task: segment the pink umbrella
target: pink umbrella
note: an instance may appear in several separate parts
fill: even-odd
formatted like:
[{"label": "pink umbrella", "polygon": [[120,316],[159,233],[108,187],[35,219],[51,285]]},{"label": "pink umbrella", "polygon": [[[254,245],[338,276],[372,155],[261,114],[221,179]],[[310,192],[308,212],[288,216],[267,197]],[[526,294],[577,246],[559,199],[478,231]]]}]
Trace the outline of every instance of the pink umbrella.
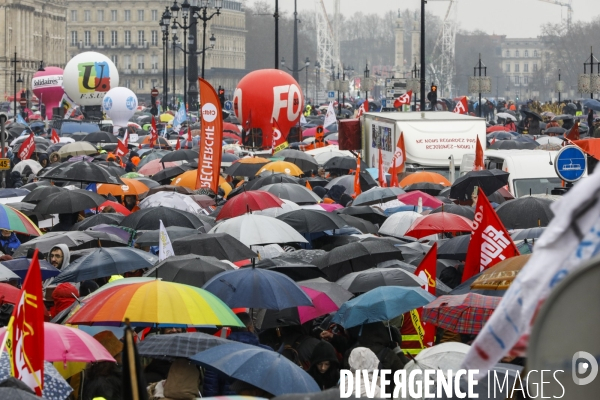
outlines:
[{"label": "pink umbrella", "polygon": [[409,205],[417,206],[418,204],[419,198],[422,198],[422,206],[427,207],[436,208],[441,206],[444,203],[435,197],[423,192],[416,190],[399,195],[398,198],[402,203]]},{"label": "pink umbrella", "polygon": [[[316,135],[316,131],[317,127],[313,127],[305,130],[303,130],[302,134],[303,138],[312,137],[313,137]],[[326,134],[330,131],[328,129],[324,128],[323,130],[324,134]]]},{"label": "pink umbrella", "polygon": [[[105,347],[90,335],[78,329],[62,325],[44,322],[44,360],[51,362],[90,362],[103,361],[116,362]],[[0,337],[3,337],[6,332],[6,327],[0,329]]]},{"label": "pink umbrella", "polygon": [[137,172],[143,175],[147,176],[151,176],[166,168],[177,166],[178,164],[174,162],[168,162],[162,163],[158,158],[147,163],[140,168]]},{"label": "pink umbrella", "polygon": [[344,208],[342,205],[338,204],[329,204],[321,203],[317,205],[328,212],[332,212],[338,209],[340,209]]},{"label": "pink umbrella", "polygon": [[299,286],[312,300],[314,307],[306,306],[298,306],[298,312],[301,324],[311,320],[338,310],[339,308],[327,294],[304,286]]}]

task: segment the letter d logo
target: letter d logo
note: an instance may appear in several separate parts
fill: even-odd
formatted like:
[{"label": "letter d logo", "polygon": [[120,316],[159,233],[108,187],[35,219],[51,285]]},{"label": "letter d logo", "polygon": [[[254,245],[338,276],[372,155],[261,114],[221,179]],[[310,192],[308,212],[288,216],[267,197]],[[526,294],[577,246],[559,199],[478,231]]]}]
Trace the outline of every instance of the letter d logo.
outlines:
[{"label": "letter d logo", "polygon": [[[587,352],[582,351],[578,351],[573,355],[572,362],[572,376],[575,384],[580,385],[586,385],[592,382],[596,377],[598,373],[598,364],[594,356]],[[589,375],[586,377],[581,377],[588,373],[589,370]]]}]

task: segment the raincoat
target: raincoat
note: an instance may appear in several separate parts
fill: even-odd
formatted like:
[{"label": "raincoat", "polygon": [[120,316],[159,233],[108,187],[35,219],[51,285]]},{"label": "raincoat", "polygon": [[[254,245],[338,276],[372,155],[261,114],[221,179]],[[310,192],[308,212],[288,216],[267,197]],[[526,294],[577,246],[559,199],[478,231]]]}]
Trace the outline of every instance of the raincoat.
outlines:
[{"label": "raincoat", "polygon": [[16,236],[14,232],[11,232],[11,235],[7,238],[4,237],[0,235],[0,250],[5,254],[12,255],[17,248],[22,244]]},{"label": "raincoat", "polygon": [[[376,355],[370,349],[363,347],[356,347],[351,353],[348,360],[350,369],[353,375],[357,370],[364,370],[368,371],[369,377],[370,382],[373,376],[373,371],[379,369],[379,361]],[[353,391],[350,397],[367,397],[367,394],[364,381],[362,378],[360,384],[360,393],[356,393],[356,389],[354,385],[352,386]],[[379,378],[377,378],[373,397],[373,393],[369,393],[369,397],[378,398],[382,398],[382,392],[379,383]],[[346,383],[346,387],[348,387],[348,383]]]}]

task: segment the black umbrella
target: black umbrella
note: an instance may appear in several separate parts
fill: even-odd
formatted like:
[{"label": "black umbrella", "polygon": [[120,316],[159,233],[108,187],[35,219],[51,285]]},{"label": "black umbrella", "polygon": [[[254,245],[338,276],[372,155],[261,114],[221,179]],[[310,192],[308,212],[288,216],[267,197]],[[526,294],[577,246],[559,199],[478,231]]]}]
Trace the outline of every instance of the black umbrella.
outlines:
[{"label": "black umbrella", "polygon": [[360,241],[360,239],[355,236],[345,235],[324,235],[312,240],[312,246],[314,249],[318,249],[326,251],[329,251],[334,248],[351,243]]},{"label": "black umbrella", "polygon": [[161,163],[169,162],[182,161],[190,161],[195,159],[199,157],[199,153],[191,150],[183,149],[184,150],[179,150],[171,152],[165,155],[161,159]]},{"label": "black umbrella", "polygon": [[571,120],[575,119],[574,118],[572,115],[568,114],[560,114],[562,115],[558,115],[552,118],[552,121]]},{"label": "black umbrella", "polygon": [[239,162],[235,162],[224,171],[226,175],[233,176],[246,176],[248,177],[255,176],[262,167],[268,163],[268,162],[255,163],[251,163],[238,161]]},{"label": "black umbrella", "polygon": [[381,211],[369,206],[351,206],[336,211],[340,214],[344,214],[354,216],[371,222],[380,226],[384,223],[387,218],[387,216]]},{"label": "black umbrella", "polygon": [[31,182],[21,187],[22,189],[26,189],[30,191],[32,191],[37,188],[39,187],[48,186],[53,186],[51,182],[46,180],[40,180],[35,182]]},{"label": "black umbrella", "polygon": [[276,153],[276,157],[283,157],[285,161],[290,162],[298,166],[304,172],[312,170],[318,170],[318,162],[311,156],[302,151],[290,149],[285,149]]},{"label": "black umbrella", "polygon": [[499,140],[489,146],[488,149],[508,150],[515,149],[523,150],[526,149],[534,149],[540,145],[536,142],[527,142],[516,140]]},{"label": "black umbrella", "polygon": [[146,186],[151,189],[160,186],[160,183],[159,183],[152,179],[145,177],[138,177],[132,179],[138,180],[146,185]]},{"label": "black umbrella", "polygon": [[466,258],[471,237],[471,235],[462,235],[443,241],[439,246],[437,252],[437,257],[440,259],[444,259],[464,261]]},{"label": "black umbrella", "polygon": [[553,202],[551,200],[529,196],[525,196],[517,199],[507,201],[499,206],[496,210],[498,216],[507,229],[522,229],[540,227],[546,227],[554,215],[550,207]]},{"label": "black umbrella", "polygon": [[118,139],[114,134],[103,131],[97,131],[89,134],[85,136],[84,141],[94,144],[103,143],[118,143]]},{"label": "black umbrella", "polygon": [[397,199],[398,195],[406,193],[405,191],[399,188],[394,187],[384,188],[377,187],[364,192],[357,196],[353,202],[353,205],[357,206],[360,205],[369,205],[381,203],[384,203],[388,201]]},{"label": "black umbrella", "polygon": [[56,180],[105,183],[124,185],[124,182],[117,176],[112,174],[105,168],[95,163],[84,161],[78,161],[76,162],[67,162],[60,164],[44,173],[39,177],[42,178]]},{"label": "black umbrella", "polygon": [[292,259],[286,259],[278,256],[277,258],[265,259],[256,264],[256,267],[266,269],[284,274],[296,282],[309,279],[320,278],[326,278],[326,276],[319,268],[312,264],[305,263]]},{"label": "black umbrella", "polygon": [[161,219],[165,227],[172,226],[177,226],[197,229],[203,225],[199,218],[194,214],[184,211],[160,206],[142,209],[131,214],[123,219],[120,225],[129,228],[137,230],[156,230],[160,228]]},{"label": "black umbrella", "polygon": [[42,214],[65,214],[74,213],[88,209],[93,209],[99,206],[106,201],[106,199],[94,192],[81,189],[75,189],[71,190],[64,190],[50,195],[46,198],[38,202],[37,206],[35,207],[34,212]]},{"label": "black umbrella", "polygon": [[[136,245],[145,246],[155,246],[159,244],[160,233],[160,229],[158,230],[144,230],[138,231],[137,236],[135,240]],[[197,229],[181,227],[177,226],[169,226],[171,227],[165,228],[169,237],[171,241],[198,233]]]},{"label": "black umbrella", "polygon": [[187,358],[207,349],[223,344],[230,343],[230,340],[221,337],[199,332],[162,335],[150,335],[138,344],[138,353],[142,356],[156,358]]},{"label": "black umbrella", "polygon": [[34,222],[37,226],[37,222],[47,219],[52,218],[52,215],[49,215],[37,213],[34,212],[35,204],[22,202],[16,202],[14,203],[8,203],[5,205],[15,209],[19,211],[25,215],[30,218],[35,218]]},{"label": "black umbrella", "polygon": [[316,177],[309,177],[301,178],[299,181],[300,184],[306,186],[307,181],[313,188],[317,186],[325,187],[329,182],[328,180],[319,176],[314,176]]},{"label": "black umbrella", "polygon": [[239,194],[245,191],[256,190],[260,189],[265,186],[278,183],[282,183],[299,184],[299,179],[295,177],[286,174],[278,173],[274,174],[270,173],[253,179],[234,189],[228,194],[228,200]]},{"label": "black umbrella", "polygon": [[400,244],[396,246],[402,253],[404,261],[408,263],[414,263],[412,262],[420,263],[425,256],[432,247],[428,245],[420,242],[413,242],[407,243]]},{"label": "black umbrella", "polygon": [[[349,156],[337,156],[333,157],[326,161],[323,167],[326,170],[338,169],[349,170],[355,170],[357,165],[357,159],[353,157]],[[364,170],[369,167],[361,160],[361,170]]]},{"label": "black umbrella", "polygon": [[546,134],[552,134],[559,135],[563,135],[567,130],[561,127],[550,127],[552,128],[545,129],[544,132]]},{"label": "black umbrella", "polygon": [[334,282],[330,282],[323,278],[315,278],[311,279],[297,282],[298,285],[302,287],[306,287],[314,290],[326,293],[333,301],[336,305],[340,306],[347,301],[353,297],[353,294],[341,287],[338,283]]},{"label": "black umbrella", "polygon": [[430,214],[444,212],[459,215],[469,219],[473,221],[474,217],[475,211],[473,207],[459,205],[451,204],[445,204],[431,211]]},{"label": "black umbrella", "polygon": [[75,141],[82,141],[86,138],[89,133],[87,132],[76,132],[67,136]]},{"label": "black umbrella", "polygon": [[403,260],[401,251],[388,241],[382,240],[377,241],[361,242],[352,243],[332,249],[330,252],[314,260],[314,263],[332,280],[336,280],[350,273],[365,270],[380,262],[392,259]]},{"label": "black umbrella", "polygon": [[217,258],[209,256],[201,256],[193,254],[174,256],[169,257],[156,265],[147,271],[144,276],[160,278],[165,281],[185,284],[201,288],[204,284],[214,276],[222,272],[235,269],[229,264],[218,260]]},{"label": "black umbrella", "polygon": [[350,292],[354,294],[364,293],[381,286],[421,287],[421,281],[417,276],[412,273],[400,268],[372,268],[364,271],[354,272],[349,274],[337,280],[338,284]]},{"label": "black umbrella", "polygon": [[[354,193],[354,175],[345,175],[334,178],[324,187],[329,190],[333,185],[338,185],[342,186],[346,188],[345,193],[350,194]],[[368,171],[361,171],[359,178],[360,187],[363,193],[367,191],[372,188],[378,187],[377,183]]]},{"label": "black umbrella", "polygon": [[[400,261],[396,260],[392,260],[381,264],[376,268],[400,268],[406,271],[414,274],[418,266],[417,266]],[[453,290],[437,278],[436,277],[436,296],[440,296],[448,294]]]},{"label": "black umbrella", "polygon": [[111,161],[92,161],[94,162],[98,165],[106,169],[111,175],[118,176],[124,175],[126,172],[124,168],[123,168],[119,165]]},{"label": "black umbrella", "polygon": [[66,190],[56,186],[39,186],[26,195],[22,200],[22,202],[31,203],[37,203],[53,194]]},{"label": "black umbrella", "polygon": [[536,119],[541,122],[543,121],[543,118],[538,114],[528,110],[522,109],[520,110],[526,117],[530,117]]},{"label": "black umbrella", "polygon": [[489,170],[471,171],[460,177],[452,184],[450,192],[450,198],[462,200],[470,199],[476,185],[487,195],[491,194],[502,187],[508,184],[509,173],[496,169]]},{"label": "black umbrella", "polygon": [[355,228],[359,230],[364,234],[377,234],[379,229],[379,228],[369,221],[364,219],[349,215],[343,214],[339,214],[339,217],[345,221],[347,225]]},{"label": "black umbrella", "polygon": [[516,136],[506,131],[496,131],[486,135],[486,140],[489,142],[494,139],[499,140],[514,140]]},{"label": "black umbrella", "polygon": [[542,235],[546,228],[544,227],[533,227],[535,228],[520,229],[510,232],[513,241],[523,240],[530,239],[537,239]]},{"label": "black umbrella", "polygon": [[428,182],[417,182],[419,183],[414,183],[403,188],[405,192],[416,191],[418,190],[424,192],[433,196],[437,196],[445,187],[444,185]]},{"label": "black umbrella", "polygon": [[[50,232],[24,243],[17,249],[13,255],[13,257],[22,257],[26,256],[28,249],[33,248],[37,249],[42,253],[48,253],[52,248],[58,244],[65,244],[72,250],[77,249],[89,244],[98,244],[98,239],[88,234],[88,232],[72,231],[68,231],[66,232]],[[93,233],[102,233],[100,232],[90,232]]]},{"label": "black umbrella", "polygon": [[82,221],[77,223],[73,226],[71,230],[77,230],[82,231],[100,224],[114,225],[118,225],[126,217],[122,214],[118,213],[100,213],[86,218]]},{"label": "black umbrella", "polygon": [[197,234],[184,237],[177,239],[172,242],[173,249],[176,255],[194,254],[206,256],[212,256],[220,260],[226,259],[233,262],[257,257],[257,254],[252,251],[242,243],[230,235],[222,232],[217,234]]},{"label": "black umbrella", "polygon": [[173,178],[182,174],[192,169],[189,165],[184,164],[179,166],[169,167],[164,169],[158,172],[152,176],[152,180],[153,180],[161,184],[169,184]]},{"label": "black umbrella", "polygon": [[300,233],[307,233],[322,232],[328,230],[333,230],[343,228],[347,223],[337,214],[324,211],[314,210],[302,209],[285,213],[278,216],[276,218],[290,225]]},{"label": "black umbrella", "polygon": [[315,204],[321,201],[318,195],[301,185],[292,183],[279,183],[263,186],[261,190],[267,191],[282,199],[289,200],[298,204]]}]

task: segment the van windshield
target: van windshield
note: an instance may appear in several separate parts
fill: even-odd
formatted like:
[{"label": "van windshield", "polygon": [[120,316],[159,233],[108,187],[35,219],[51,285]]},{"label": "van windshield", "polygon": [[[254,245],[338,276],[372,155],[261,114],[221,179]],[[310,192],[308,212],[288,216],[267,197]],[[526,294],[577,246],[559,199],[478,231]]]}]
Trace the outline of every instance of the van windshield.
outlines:
[{"label": "van windshield", "polygon": [[514,195],[516,197],[526,196],[530,194],[549,194],[553,189],[561,187],[561,179],[555,177],[551,178],[539,178],[521,179],[513,180],[513,184],[515,192]]}]

